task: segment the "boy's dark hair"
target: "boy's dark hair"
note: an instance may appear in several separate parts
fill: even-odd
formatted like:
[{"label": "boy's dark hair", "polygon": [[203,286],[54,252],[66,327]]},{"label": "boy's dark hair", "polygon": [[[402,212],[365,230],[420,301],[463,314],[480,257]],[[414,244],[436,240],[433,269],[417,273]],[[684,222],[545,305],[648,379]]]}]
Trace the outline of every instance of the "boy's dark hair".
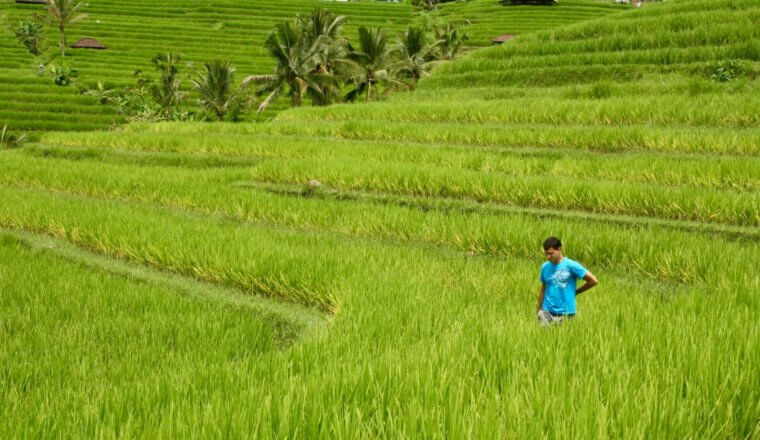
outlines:
[{"label": "boy's dark hair", "polygon": [[560,239],[556,237],[549,237],[544,241],[543,246],[544,250],[547,250],[551,248],[557,249],[561,248],[562,244]]}]

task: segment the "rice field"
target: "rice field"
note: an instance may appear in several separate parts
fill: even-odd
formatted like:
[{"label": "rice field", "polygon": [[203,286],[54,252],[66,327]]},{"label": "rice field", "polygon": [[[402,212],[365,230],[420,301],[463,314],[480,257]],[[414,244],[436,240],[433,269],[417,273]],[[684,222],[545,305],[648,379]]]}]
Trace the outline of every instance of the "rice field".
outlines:
[{"label": "rice field", "polygon": [[[222,56],[237,68],[237,82],[249,74],[268,74],[275,63],[262,47],[267,35],[276,23],[292,19],[297,14],[304,14],[316,7],[324,7],[347,17],[345,33],[353,39],[359,26],[383,26],[395,35],[416,19],[418,14],[409,4],[377,1],[348,2],[328,2],[317,0],[299,0],[286,4],[270,0],[215,1],[205,5],[189,0],[149,2],[142,0],[121,1],[97,0],[88,3],[86,20],[71,26],[67,38],[72,43],[83,37],[95,38],[108,48],[103,51],[71,49],[64,61],[78,71],[76,86],[62,87],[53,84],[52,79],[38,73],[38,64],[62,62],[57,51],[57,35],[50,26],[46,31],[47,52],[36,59],[17,42],[9,28],[36,13],[44,13],[44,5],[24,5],[2,0],[0,4],[0,17],[5,23],[0,33],[0,121],[18,130],[47,131],[75,131],[107,129],[124,123],[124,118],[111,106],[100,105],[96,97],[80,95],[76,87],[94,88],[99,81],[106,87],[118,89],[135,84],[133,72],[137,70],[150,71],[152,57],[169,49],[182,56],[181,67],[185,75],[191,76],[206,62]],[[473,35],[472,45],[485,44],[475,34],[492,32],[488,27],[497,22],[522,22],[518,29],[509,25],[509,32],[528,32],[621,10],[596,0],[573,0],[576,2],[535,18],[533,11],[522,8],[503,10],[496,16],[490,7],[457,12],[456,17],[449,17],[449,8],[440,14],[444,19],[458,22]],[[269,119],[287,107],[286,99],[274,104],[264,115],[248,114],[248,120]],[[485,0],[474,0],[472,4],[485,4]]]},{"label": "rice field", "polygon": [[[265,0],[215,1],[207,5],[192,1],[147,2],[143,0],[119,1],[98,0],[89,2],[86,10],[89,18],[70,27],[67,38],[72,43],[83,37],[95,38],[108,48],[102,51],[70,49],[64,61],[78,70],[79,76],[75,84],[93,88],[99,80],[108,88],[120,88],[134,84],[134,70],[151,70],[150,59],[157,54],[170,50],[182,56],[181,69],[185,75],[191,76],[206,62],[222,56],[237,68],[237,82],[249,74],[269,73],[274,63],[262,46],[267,34],[277,22],[291,19],[298,13],[307,13],[315,7],[324,6],[348,17],[347,32],[353,36],[360,25],[384,26],[398,32],[412,19],[412,9],[408,5],[382,2],[328,3],[316,0],[299,0],[285,5],[281,2]],[[2,28],[0,50],[5,64],[0,72],[0,99],[9,109],[6,115],[0,107],[0,119],[19,130],[32,130],[36,131],[106,129],[125,121],[112,107],[99,105],[95,97],[79,96],[76,87],[61,87],[54,85],[51,79],[36,73],[39,62],[62,62],[56,53],[57,37],[53,29],[46,29],[46,38],[49,48],[45,60],[37,60],[17,43],[8,29]],[[35,13],[44,12],[44,5],[20,5],[7,0],[0,1],[0,13],[4,13],[10,26]],[[46,98],[50,95],[71,105],[64,113]],[[274,106],[270,115],[287,107],[284,101]]]},{"label": "rice field", "polygon": [[[133,123],[112,131],[48,131],[23,148],[0,150],[0,416],[0,437],[359,438],[759,438],[760,427],[760,276],[753,265],[760,248],[759,61],[755,55],[760,7],[758,0],[685,0],[660,3],[526,35],[499,47],[481,49],[438,69],[415,90],[380,102],[285,110],[266,123]],[[543,240],[552,234],[562,238],[567,255],[592,270],[601,284],[578,298],[578,316],[569,323],[545,329],[535,319]],[[738,67],[725,82],[712,76],[729,58]],[[474,2],[445,5],[441,11],[476,7]]]},{"label": "rice field", "polygon": [[462,24],[470,36],[468,44],[478,47],[487,46],[492,44],[491,40],[501,35],[521,35],[539,30],[559,28],[573,23],[591,20],[630,8],[628,5],[618,5],[610,1],[563,0],[553,7],[545,8],[538,8],[531,6],[503,6],[497,1],[470,0],[472,1],[458,1],[440,4],[437,13],[442,19],[453,23]]}]

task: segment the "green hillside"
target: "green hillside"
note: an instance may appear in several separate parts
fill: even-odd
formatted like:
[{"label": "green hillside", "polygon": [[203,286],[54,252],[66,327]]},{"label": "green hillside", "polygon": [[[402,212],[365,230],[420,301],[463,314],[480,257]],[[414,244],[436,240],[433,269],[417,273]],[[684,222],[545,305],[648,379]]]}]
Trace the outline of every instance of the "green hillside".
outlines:
[{"label": "green hillside", "polygon": [[[381,2],[329,3],[313,0],[299,0],[285,5],[281,2],[263,0],[198,2],[189,0],[154,2],[139,0],[115,2],[104,0],[94,0],[86,7],[89,18],[73,26],[67,38],[72,43],[83,37],[95,38],[108,47],[106,51],[71,49],[65,61],[80,72],[79,83],[91,87],[101,80],[109,87],[123,87],[134,83],[133,72],[138,69],[149,70],[151,57],[170,50],[183,56],[183,67],[186,62],[196,65],[184,73],[192,73],[205,62],[218,58],[229,60],[237,67],[239,81],[246,75],[268,72],[274,64],[261,45],[275,23],[291,19],[296,13],[305,13],[317,6],[328,6],[331,10],[349,17],[347,31],[353,35],[358,25],[385,26],[398,31],[411,20],[411,8],[405,5]],[[71,97],[75,89],[55,86],[50,79],[35,75],[36,63],[13,38],[8,29],[2,29],[2,50],[13,54],[6,60],[3,51],[3,68],[0,74],[0,101],[4,103],[0,119],[21,130],[73,130],[104,129],[114,122],[124,122],[111,108],[98,105],[93,97]],[[24,17],[44,11],[44,5],[21,5],[2,0],[0,11],[6,10],[6,21],[14,25]],[[53,55],[57,42],[57,36],[48,28],[47,41]]]},{"label": "green hillside", "polygon": [[[132,123],[117,131],[49,132],[22,148],[0,151],[0,266],[0,340],[0,420],[0,437],[430,438],[756,438],[760,432],[760,276],[753,263],[760,249],[760,34],[760,0],[672,0],[546,31],[525,34],[503,46],[483,49],[438,68],[411,93],[399,93],[384,101],[287,110],[268,123]],[[579,297],[575,320],[545,330],[535,318],[543,239],[560,236],[567,254],[597,275],[601,284]]]},{"label": "green hillside", "polygon": [[529,5],[511,6],[501,6],[498,1],[472,0],[468,1],[459,1],[441,4],[437,14],[444,20],[462,25],[470,35],[471,39],[468,43],[474,46],[490,46],[492,38],[506,34],[519,35],[544,29],[552,29],[577,22],[585,21],[600,17],[626,9],[627,7],[615,4],[611,1],[599,0],[595,1],[579,0],[562,0],[557,5],[549,7],[537,7]]},{"label": "green hillside", "polygon": [[[120,2],[96,0],[87,4],[88,19],[71,27],[67,40],[72,43],[83,37],[95,38],[109,48],[105,51],[71,50],[65,61],[79,72],[78,84],[92,88],[101,80],[107,87],[118,88],[134,84],[133,72],[138,69],[149,71],[151,57],[170,50],[183,56],[183,63],[193,63],[195,67],[184,70],[191,74],[205,62],[217,58],[229,60],[236,66],[239,80],[250,74],[269,73],[274,63],[262,47],[267,35],[275,24],[321,5],[347,17],[346,34],[353,38],[358,26],[382,26],[397,33],[413,20],[413,9],[410,5],[384,2],[327,2],[315,0],[299,0],[285,4],[277,1],[259,0],[201,2],[188,0],[151,2],[143,0]],[[99,105],[94,97],[78,96],[75,86],[61,87],[54,85],[51,79],[37,74],[38,64],[46,60],[36,60],[14,39],[9,27],[36,13],[44,13],[44,5],[24,5],[2,0],[0,4],[0,13],[5,13],[6,26],[0,27],[0,121],[20,130],[81,130],[106,129],[115,123],[124,123],[111,107]],[[459,11],[456,20],[467,17],[474,23],[466,28],[473,33],[472,44],[482,44],[481,32],[490,32],[490,26],[506,26],[510,32],[524,32],[556,26],[617,10],[593,0],[583,0],[548,10],[537,18],[530,8],[501,8],[498,15],[488,8]],[[57,34],[49,27],[45,36],[53,63],[61,61],[56,54]],[[284,100],[272,107],[265,117],[270,117],[287,106]],[[491,3],[483,0],[474,0],[471,5]],[[519,22],[523,23],[517,28],[510,23]]]},{"label": "green hillside", "polygon": [[[760,100],[755,99],[760,62],[760,29],[756,2],[711,1],[707,2],[678,2],[673,5],[655,5],[605,19],[565,27],[559,30],[527,35],[503,46],[477,51],[466,58],[443,66],[422,83],[417,93],[395,96],[393,100],[361,107],[341,105],[320,109],[302,109],[284,113],[277,119],[284,125],[307,128],[300,120],[320,120],[320,131],[328,131],[325,121],[339,134],[349,121],[365,137],[502,146],[570,147],[586,150],[610,151],[637,150],[747,154],[758,154]],[[713,78],[718,72],[730,70],[735,79],[723,82]],[[463,103],[453,107],[452,101]]]}]

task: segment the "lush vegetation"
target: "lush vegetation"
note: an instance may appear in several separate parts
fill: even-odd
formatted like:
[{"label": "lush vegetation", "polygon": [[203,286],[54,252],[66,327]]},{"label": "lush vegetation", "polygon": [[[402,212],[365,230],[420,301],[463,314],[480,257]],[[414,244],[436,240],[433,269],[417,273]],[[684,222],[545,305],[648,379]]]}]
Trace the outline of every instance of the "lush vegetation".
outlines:
[{"label": "lush vegetation", "polygon": [[[135,86],[133,71],[151,72],[150,60],[158,53],[165,54],[168,48],[183,59],[178,69],[191,78],[207,64],[219,58],[235,67],[239,81],[248,75],[269,75],[276,63],[264,45],[269,33],[277,23],[291,20],[297,14],[307,14],[316,7],[326,5],[315,0],[299,0],[285,5],[267,0],[237,2],[226,0],[203,5],[188,1],[149,2],[138,0],[115,2],[104,0],[89,2],[84,10],[89,17],[66,29],[66,39],[71,43],[82,37],[95,38],[106,46],[106,50],[71,49],[66,52],[65,61],[59,60],[59,28],[51,25],[45,26],[42,41],[29,40],[29,32],[36,36],[34,16],[46,16],[46,5],[23,5],[4,0],[0,4],[0,68],[0,123],[7,123],[15,130],[84,130],[103,129],[126,122],[115,106],[102,104],[97,89],[116,90]],[[488,10],[475,9],[470,12],[459,12],[451,19],[466,32],[473,32],[478,36],[466,43],[479,45],[488,40],[480,33],[520,33],[554,26],[617,10],[594,0],[578,0],[578,4],[554,16],[535,19],[533,11],[519,8],[497,15]],[[392,40],[417,18],[411,5],[380,2],[329,3],[330,11],[346,17],[343,34],[356,43],[359,26],[385,28]],[[257,116],[255,106],[243,117],[249,119],[268,119],[290,105],[284,98],[270,104],[267,112]],[[50,77],[61,78],[56,73],[72,68],[79,74],[73,86],[57,87]],[[32,43],[41,54],[36,57],[28,52],[24,43],[13,37],[16,31],[22,32],[21,40]],[[188,80],[182,90],[192,93],[192,85]],[[506,31],[487,29],[495,22]],[[82,95],[78,89],[91,89],[93,93]],[[486,0],[474,0],[472,4],[488,4]],[[586,11],[590,7],[593,14],[572,11]],[[557,22],[555,16],[567,17]],[[123,102],[128,108],[134,102]],[[29,23],[21,30],[20,23]]]},{"label": "lush vegetation", "polygon": [[523,5],[507,7],[500,5],[498,1],[473,0],[444,3],[440,4],[436,10],[435,15],[445,21],[459,25],[471,36],[468,45],[475,46],[487,46],[492,44],[491,40],[495,37],[506,34],[519,35],[545,29],[552,29],[575,23],[594,19],[627,9],[610,1],[562,0],[557,4],[549,7],[543,6],[529,6]]},{"label": "lush vegetation", "polygon": [[[247,437],[626,438],[756,438],[760,433],[760,277],[753,264],[760,247],[760,174],[758,0],[684,0],[651,5],[596,20],[527,35],[440,66],[414,90],[382,101],[291,109],[264,123],[141,122],[110,132],[48,132],[29,143],[0,151],[0,286],[2,290],[0,365],[0,436]],[[568,255],[595,271],[601,285],[579,297],[579,316],[569,324],[545,330],[534,320],[542,240],[551,234],[563,237]],[[223,78],[208,64],[195,87]],[[560,15],[569,7],[564,2],[549,9]]]}]

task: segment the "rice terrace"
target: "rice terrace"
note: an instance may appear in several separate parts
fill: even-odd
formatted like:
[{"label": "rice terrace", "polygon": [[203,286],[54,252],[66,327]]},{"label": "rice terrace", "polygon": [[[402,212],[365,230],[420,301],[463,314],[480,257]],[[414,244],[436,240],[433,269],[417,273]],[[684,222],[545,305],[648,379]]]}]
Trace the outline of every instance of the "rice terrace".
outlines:
[{"label": "rice terrace", "polygon": [[121,438],[760,439],[760,0],[351,0],[0,0],[0,438]]}]

